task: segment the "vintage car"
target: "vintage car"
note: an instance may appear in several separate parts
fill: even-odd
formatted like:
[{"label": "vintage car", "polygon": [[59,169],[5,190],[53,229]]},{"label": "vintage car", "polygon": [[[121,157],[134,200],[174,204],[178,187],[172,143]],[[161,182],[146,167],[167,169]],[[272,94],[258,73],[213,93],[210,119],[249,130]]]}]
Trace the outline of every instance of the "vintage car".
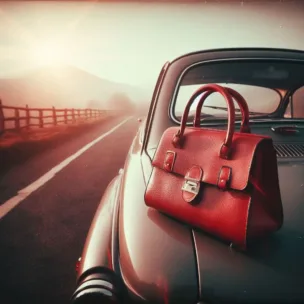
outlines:
[{"label": "vintage car", "polygon": [[[304,52],[295,50],[260,48],[244,48],[240,49],[215,49],[187,54],[164,64],[155,87],[147,117],[140,121],[140,126],[131,146],[124,167],[107,187],[90,229],[77,269],[77,287],[71,299],[72,303],[227,303],[304,303],[304,115]],[[284,213],[284,223],[280,230],[254,244],[245,251],[239,251],[225,242],[163,214],[145,204],[144,195],[152,169],[151,163],[162,134],[168,127],[180,125],[182,113],[189,98],[198,87],[210,83],[231,87],[244,97],[249,106],[251,133],[271,136],[277,153],[279,181]],[[227,109],[223,97],[216,93],[208,97],[202,111],[200,128],[225,129],[227,124]],[[193,123],[195,105],[192,106],[187,124],[190,128]],[[235,104],[237,129],[241,122],[240,108]]]}]

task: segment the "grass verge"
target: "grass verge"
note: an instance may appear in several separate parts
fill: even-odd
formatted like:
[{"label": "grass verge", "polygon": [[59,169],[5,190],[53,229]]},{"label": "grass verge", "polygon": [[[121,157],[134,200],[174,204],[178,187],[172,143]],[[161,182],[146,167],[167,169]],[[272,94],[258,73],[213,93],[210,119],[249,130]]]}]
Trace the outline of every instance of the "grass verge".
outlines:
[{"label": "grass verge", "polygon": [[7,132],[0,136],[0,176],[9,170],[14,165],[24,162],[31,157],[48,149],[53,148],[59,145],[63,145],[66,141],[81,135],[82,134],[98,126],[102,123],[112,118],[112,116],[108,116],[96,120],[84,123],[78,123],[67,125],[61,125],[54,127],[40,129],[24,130],[21,132]]}]

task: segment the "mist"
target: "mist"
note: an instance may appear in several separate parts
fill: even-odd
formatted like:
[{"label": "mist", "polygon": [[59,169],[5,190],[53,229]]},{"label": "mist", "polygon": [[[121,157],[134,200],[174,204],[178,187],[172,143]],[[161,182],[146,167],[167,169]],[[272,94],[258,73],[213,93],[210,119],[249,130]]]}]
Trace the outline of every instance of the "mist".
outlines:
[{"label": "mist", "polygon": [[[0,2],[0,96],[4,103],[41,105],[48,104],[61,107],[70,105],[84,107],[92,100],[100,107],[116,93],[124,93],[136,104],[149,103],[157,77],[164,63],[186,53],[204,49],[232,47],[270,47],[304,49],[303,31],[304,27],[304,2],[270,2],[218,3],[210,2],[198,4],[108,3],[84,2]],[[61,70],[66,77],[59,79]]]}]

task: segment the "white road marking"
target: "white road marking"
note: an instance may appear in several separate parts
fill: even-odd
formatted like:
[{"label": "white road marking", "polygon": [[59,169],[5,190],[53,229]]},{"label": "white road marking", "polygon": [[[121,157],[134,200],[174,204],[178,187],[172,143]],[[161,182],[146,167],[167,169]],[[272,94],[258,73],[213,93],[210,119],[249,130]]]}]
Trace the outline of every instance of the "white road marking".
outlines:
[{"label": "white road marking", "polygon": [[17,192],[18,194],[5,202],[0,206],[0,219],[6,215],[10,211],[14,208],[22,201],[28,197],[31,193],[35,191],[42,186],[56,175],[60,171],[64,168],[70,163],[90,148],[97,143],[112,133],[121,126],[133,117],[129,117],[120,123],[110,130],[94,140],[63,161],[54,167],[49,171],[35,181],[31,184]]}]

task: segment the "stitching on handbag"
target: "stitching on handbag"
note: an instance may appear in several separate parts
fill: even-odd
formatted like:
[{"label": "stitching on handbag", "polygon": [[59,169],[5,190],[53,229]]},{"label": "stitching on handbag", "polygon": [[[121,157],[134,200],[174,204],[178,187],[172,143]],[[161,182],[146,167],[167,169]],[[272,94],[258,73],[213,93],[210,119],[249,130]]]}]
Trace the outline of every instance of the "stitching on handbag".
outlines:
[{"label": "stitching on handbag", "polygon": [[[205,130],[211,131],[215,131],[219,133],[222,132],[226,132],[227,134],[227,129],[219,129],[207,128],[203,127],[201,128],[189,126],[190,127],[185,128],[185,132],[184,132],[183,136],[185,136],[186,130],[189,129],[193,129],[198,131]],[[262,135],[251,133],[233,132],[236,133],[239,135],[242,135],[246,137],[248,136],[253,137],[257,137],[262,139],[267,139],[272,140],[272,138],[271,137],[266,135]]]},{"label": "stitching on handbag", "polygon": [[[273,142],[271,138],[271,137],[253,134],[252,133],[248,133],[244,134],[245,133],[239,133],[240,135],[256,137],[256,138],[260,138],[260,141],[257,142],[254,150],[252,154],[251,160],[249,163],[248,167],[246,168],[246,172],[248,172],[248,178],[243,188],[239,189],[231,188],[231,189],[243,191],[248,185],[250,172],[252,168],[254,158],[258,149],[259,145],[266,140],[269,141]],[[201,128],[201,129],[193,127],[187,127],[183,136],[187,136],[186,131],[190,129],[194,131],[209,130],[209,131],[222,132],[227,131],[225,130],[221,130],[209,128]],[[175,128],[177,127],[173,127],[171,128]]]}]

